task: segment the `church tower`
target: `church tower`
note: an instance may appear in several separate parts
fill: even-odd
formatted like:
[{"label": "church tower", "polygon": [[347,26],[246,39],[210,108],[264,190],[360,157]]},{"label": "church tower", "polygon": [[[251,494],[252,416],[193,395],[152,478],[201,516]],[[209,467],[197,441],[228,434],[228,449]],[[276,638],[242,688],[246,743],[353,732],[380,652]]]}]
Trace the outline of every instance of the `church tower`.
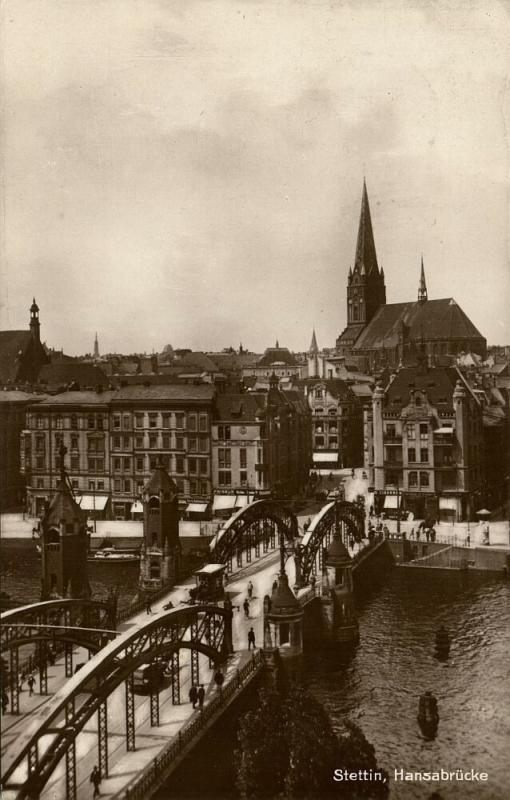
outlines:
[{"label": "church tower", "polygon": [[347,292],[347,326],[360,326],[365,327],[372,319],[380,306],[386,303],[386,295],[383,269],[379,270],[376,252],[366,185],[364,180],[354,267],[349,269]]},{"label": "church tower", "polygon": [[307,354],[308,368],[308,377],[321,377],[321,373],[319,359],[319,350],[316,337],[315,329],[313,329],[311,344]]},{"label": "church tower", "polygon": [[172,586],[178,578],[180,556],[178,494],[176,484],[160,462],[143,491],[143,501],[144,515],[143,528],[144,540],[142,545],[140,567],[140,589],[146,591],[157,591],[166,585]]},{"label": "church tower", "polygon": [[30,308],[30,323],[29,325],[32,339],[36,342],[40,342],[40,328],[39,313],[39,309],[34,296],[33,302]]},{"label": "church tower", "polygon": [[66,449],[62,444],[59,451],[60,465],[60,479],[54,496],[42,519],[41,552],[42,584],[41,600],[64,598],[78,599],[91,597],[87,574],[88,537],[85,513],[81,510],[75,500],[65,472],[64,459]]},{"label": "church tower", "polygon": [[426,302],[428,298],[427,288],[426,285],[424,269],[423,257],[422,255],[421,262],[421,270],[419,286],[418,291],[418,302],[421,303]]}]

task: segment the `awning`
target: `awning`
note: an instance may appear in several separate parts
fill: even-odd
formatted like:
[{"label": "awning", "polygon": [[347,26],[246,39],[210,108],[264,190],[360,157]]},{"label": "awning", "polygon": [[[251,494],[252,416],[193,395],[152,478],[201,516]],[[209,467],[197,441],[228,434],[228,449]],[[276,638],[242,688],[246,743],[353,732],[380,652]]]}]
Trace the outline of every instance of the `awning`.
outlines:
[{"label": "awning", "polygon": [[434,434],[453,434],[453,428],[449,427],[440,427],[434,431]]},{"label": "awning", "polygon": [[205,513],[208,507],[208,503],[202,502],[190,502],[186,508],[186,513]]},{"label": "awning", "polygon": [[215,495],[213,503],[213,512],[215,511],[233,509],[236,503],[236,495]]},{"label": "awning", "polygon": [[100,495],[83,495],[81,496],[77,496],[76,499],[82,510],[89,511],[103,511],[108,501],[108,496]]},{"label": "awning", "polygon": [[143,513],[143,504],[139,501],[135,501],[132,505],[130,511],[130,513]]},{"label": "awning", "polygon": [[313,452],[313,462],[316,463],[322,462],[337,463],[338,461],[338,453],[326,452]]},{"label": "awning", "polygon": [[236,498],[235,508],[243,508],[251,503],[252,501],[248,495],[238,495]]},{"label": "awning", "polygon": [[439,497],[439,509],[457,511],[458,506],[458,502],[457,498],[453,497]]},{"label": "awning", "polygon": [[[400,503],[401,498],[394,495],[385,495],[384,508],[392,509],[396,509]],[[398,499],[398,504],[397,502]]]}]

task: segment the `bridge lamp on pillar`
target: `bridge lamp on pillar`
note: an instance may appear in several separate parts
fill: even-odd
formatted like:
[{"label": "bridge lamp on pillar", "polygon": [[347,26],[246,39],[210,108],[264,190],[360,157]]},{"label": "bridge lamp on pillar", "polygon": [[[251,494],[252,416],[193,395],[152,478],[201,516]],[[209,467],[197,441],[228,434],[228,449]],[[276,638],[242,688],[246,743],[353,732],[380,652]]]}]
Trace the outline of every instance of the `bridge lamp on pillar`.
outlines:
[{"label": "bridge lamp on pillar", "polygon": [[280,658],[280,662],[289,676],[295,674],[300,668],[303,649],[303,610],[289,585],[288,577],[285,571],[285,553],[283,535],[280,533],[280,570],[277,584],[270,598],[266,596],[264,604],[264,650],[267,658],[273,656],[273,662],[277,652]]},{"label": "bridge lamp on pillar", "polygon": [[355,610],[352,573],[352,560],[339,535],[335,535],[332,543],[323,558],[323,577],[321,603],[323,624],[326,641],[335,642],[357,642],[359,638],[359,630]]}]

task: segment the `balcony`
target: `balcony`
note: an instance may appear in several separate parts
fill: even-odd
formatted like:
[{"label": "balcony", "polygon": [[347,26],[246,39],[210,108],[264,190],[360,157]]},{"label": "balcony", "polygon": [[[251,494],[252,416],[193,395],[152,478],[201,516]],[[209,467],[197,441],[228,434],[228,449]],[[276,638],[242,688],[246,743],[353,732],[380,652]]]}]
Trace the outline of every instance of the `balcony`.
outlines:
[{"label": "balcony", "polygon": [[384,444],[389,445],[402,445],[402,435],[384,433]]}]

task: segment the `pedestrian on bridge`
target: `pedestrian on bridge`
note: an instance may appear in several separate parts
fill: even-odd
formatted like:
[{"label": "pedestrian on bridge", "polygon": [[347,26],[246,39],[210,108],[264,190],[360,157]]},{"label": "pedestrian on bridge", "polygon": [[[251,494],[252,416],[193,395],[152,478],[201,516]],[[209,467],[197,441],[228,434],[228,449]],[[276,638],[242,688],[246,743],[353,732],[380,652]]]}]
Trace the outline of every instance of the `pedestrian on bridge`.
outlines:
[{"label": "pedestrian on bridge", "polygon": [[243,607],[246,619],[247,618],[249,618],[250,614],[250,606],[249,599],[247,598],[246,597],[243,603]]},{"label": "pedestrian on bridge", "polygon": [[197,693],[197,694],[199,706],[200,711],[203,711],[204,700],[205,696],[205,691],[202,683],[199,687]]},{"label": "pedestrian on bridge", "polygon": [[250,581],[248,583],[247,589],[248,597],[251,601],[253,594],[253,584],[250,579]]},{"label": "pedestrian on bridge", "polygon": [[27,682],[28,683],[29,691],[29,696],[33,696],[34,692],[35,679],[33,675],[30,675]]},{"label": "pedestrian on bridge", "polygon": [[151,600],[150,597],[147,597],[146,602],[146,613],[148,614],[152,614]]},{"label": "pedestrian on bridge", "polygon": [[90,781],[94,787],[93,799],[100,795],[100,791],[101,775],[97,765],[95,765],[90,775]]},{"label": "pedestrian on bridge", "polygon": [[194,708],[195,710],[198,699],[198,695],[197,688],[195,685],[192,685],[189,691],[189,699],[192,704],[193,710]]},{"label": "pedestrian on bridge", "polygon": [[255,640],[255,633],[253,627],[251,627],[248,633],[248,649],[249,651],[253,645],[253,649],[256,649]]}]

